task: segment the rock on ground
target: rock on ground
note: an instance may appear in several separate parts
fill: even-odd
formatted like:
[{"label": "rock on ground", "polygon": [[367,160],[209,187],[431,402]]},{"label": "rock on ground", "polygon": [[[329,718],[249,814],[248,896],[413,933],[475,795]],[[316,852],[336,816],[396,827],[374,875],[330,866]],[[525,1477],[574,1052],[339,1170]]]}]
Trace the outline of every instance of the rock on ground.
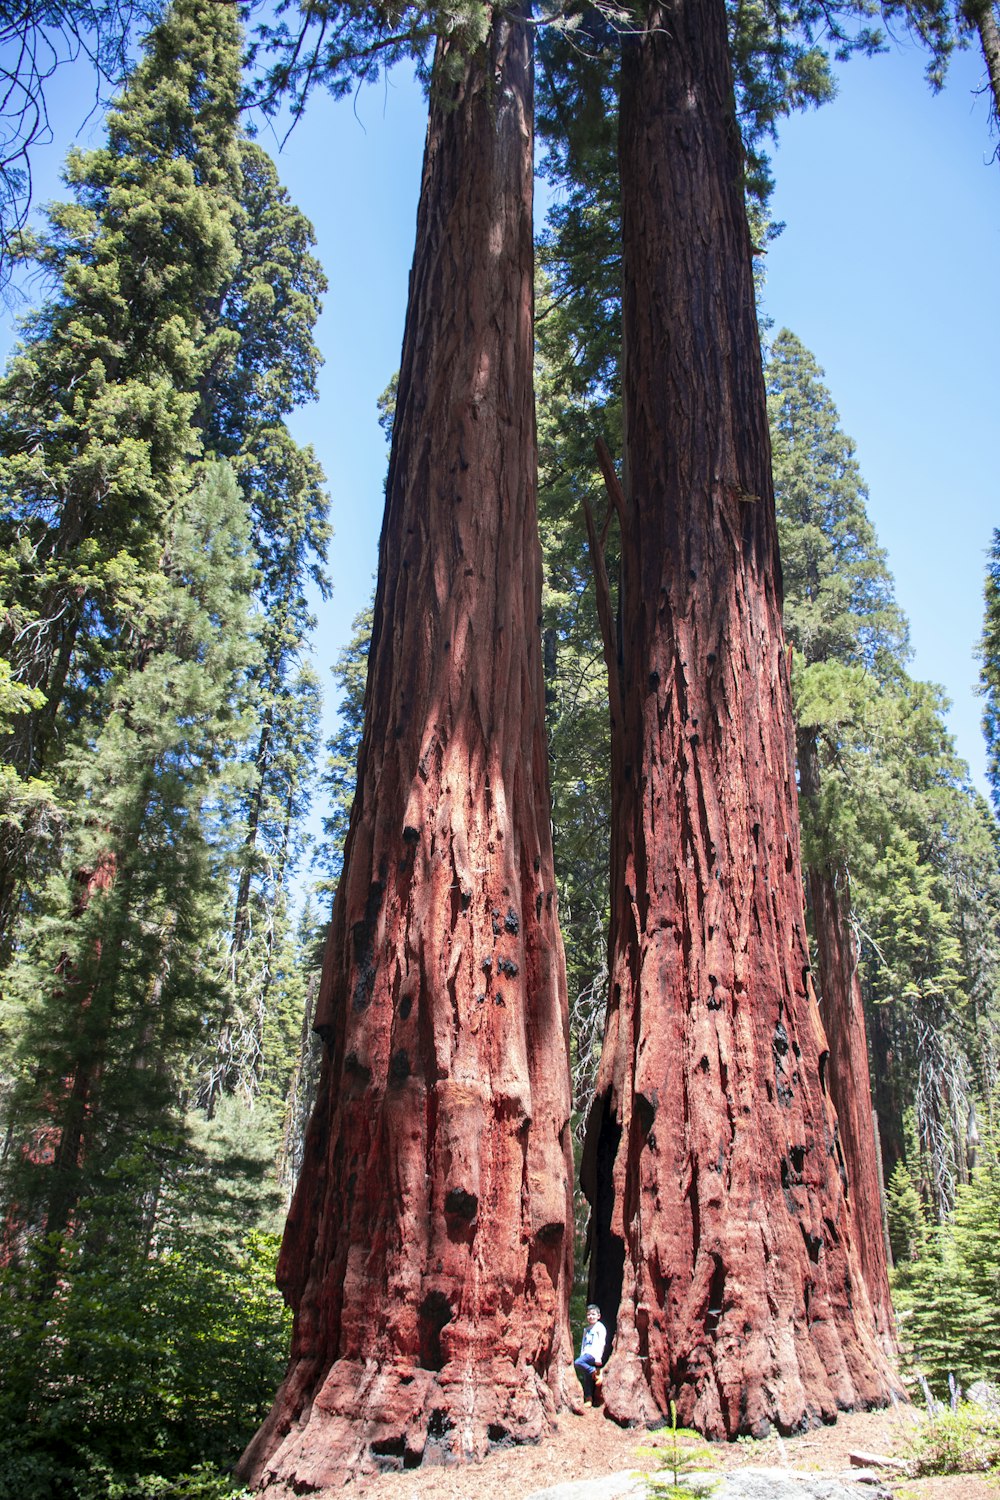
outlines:
[{"label": "rock on ground", "polygon": [[[890,1492],[880,1485],[854,1478],[835,1478],[797,1474],[782,1469],[746,1468],[724,1475],[705,1473],[691,1477],[700,1481],[715,1481],[710,1500],[889,1500]],[[645,1481],[633,1471],[622,1471],[601,1478],[563,1483],[532,1492],[524,1500],[645,1500]]]}]

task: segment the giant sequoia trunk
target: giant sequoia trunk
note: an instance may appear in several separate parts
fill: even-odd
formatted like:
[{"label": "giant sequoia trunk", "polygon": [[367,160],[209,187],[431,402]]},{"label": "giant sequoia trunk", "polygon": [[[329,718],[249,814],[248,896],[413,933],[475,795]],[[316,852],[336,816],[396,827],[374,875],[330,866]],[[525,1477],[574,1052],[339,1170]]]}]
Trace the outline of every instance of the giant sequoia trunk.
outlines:
[{"label": "giant sequoia trunk", "polygon": [[539,1439],[572,1382],[567,1313],[572,1231],[567,1018],[562,951],[555,910],[539,629],[541,568],[536,525],[532,356],[532,152],[530,39],[525,23],[497,18],[482,54],[465,62],[451,101],[432,100],[388,484],[357,790],[315,1022],[328,1049],[279,1264],[279,1279],[296,1312],[290,1368],[270,1416],[243,1459],[243,1477],[301,1493],[377,1466],[480,1457],[492,1442]]},{"label": "giant sequoia trunk", "polygon": [[[884,1225],[882,1177],[875,1133],[866,1029],[855,936],[845,907],[846,873],[831,861],[809,865],[808,880],[815,932],[824,1022],[830,1045],[828,1077],[830,1094],[836,1111],[847,1181],[845,1189],[853,1215],[861,1263],[879,1332],[886,1347],[893,1347],[895,1325],[888,1280],[887,1238]],[[804,803],[819,796],[819,765],[815,730],[805,729],[796,736],[801,795]]]},{"label": "giant sequoia trunk", "polygon": [[610,1001],[606,1037],[585,1149],[584,1182],[593,1207],[592,1291],[617,1328],[603,1387],[609,1414],[620,1420],[652,1419],[676,1399],[678,1418],[715,1437],[793,1429],[887,1397],[893,1380],[878,1341],[843,1190],[834,1116],[827,1092],[827,1046],[809,984],[787,671],[780,621],[780,584],[763,379],[722,0],[675,0],[649,10],[645,28],[624,41],[619,149],[622,192],[625,442],[618,682],[612,688],[614,760]]}]

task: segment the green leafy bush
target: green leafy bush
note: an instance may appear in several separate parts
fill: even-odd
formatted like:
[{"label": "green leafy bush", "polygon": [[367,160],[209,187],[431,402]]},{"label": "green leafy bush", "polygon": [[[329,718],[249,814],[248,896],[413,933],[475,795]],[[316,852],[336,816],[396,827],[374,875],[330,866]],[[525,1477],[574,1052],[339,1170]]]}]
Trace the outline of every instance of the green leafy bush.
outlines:
[{"label": "green leafy bush", "polygon": [[5,1353],[0,1388],[0,1500],[62,1500],[71,1494],[81,1500],[209,1500],[233,1490],[225,1475],[265,1415],[284,1371],[289,1321],[273,1282],[277,1238],[252,1230],[237,1247],[206,1234],[189,1233],[187,1242],[159,1248],[149,1255],[107,1256],[88,1266],[85,1250],[65,1245],[56,1293],[42,1297],[50,1262],[34,1256],[18,1269],[5,1271],[0,1284],[0,1340]]},{"label": "green leafy bush", "polygon": [[1000,1418],[971,1405],[963,1404],[954,1412],[945,1408],[922,1424],[912,1442],[909,1454],[909,1468],[913,1476],[980,1472],[1000,1469]]}]

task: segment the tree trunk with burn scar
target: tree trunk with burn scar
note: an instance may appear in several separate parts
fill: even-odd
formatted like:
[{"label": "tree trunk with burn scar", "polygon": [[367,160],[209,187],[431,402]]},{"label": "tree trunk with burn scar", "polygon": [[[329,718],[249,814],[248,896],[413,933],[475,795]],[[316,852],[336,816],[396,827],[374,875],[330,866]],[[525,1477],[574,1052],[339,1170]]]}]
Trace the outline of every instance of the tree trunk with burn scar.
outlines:
[{"label": "tree trunk with burn scar", "polygon": [[[807,873],[815,933],[824,1021],[830,1044],[829,1090],[837,1115],[847,1183],[847,1194],[855,1225],[860,1258],[880,1337],[888,1350],[895,1347],[895,1322],[889,1286],[880,1171],[874,1128],[867,1037],[855,937],[845,905],[846,872],[830,861],[811,865]],[[819,797],[819,763],[815,729],[799,730],[796,741],[802,802]]]},{"label": "tree trunk with burn scar", "polygon": [[828,1049],[809,981],[790,713],[767,422],[723,0],[678,0],[649,10],[644,29],[624,39],[619,146],[623,213],[625,468],[620,505],[622,561],[613,720],[611,984],[606,1038],[585,1146],[584,1185],[593,1207],[592,1293],[615,1330],[603,1388],[607,1412],[618,1421],[655,1420],[676,1400],[678,1419],[715,1438],[798,1428],[886,1399],[895,1382],[879,1342],[842,1186],[826,1072]]},{"label": "tree trunk with burn scar", "polygon": [[483,52],[464,63],[450,102],[432,101],[389,475],[356,796],[315,1021],[328,1050],[279,1263],[279,1280],[296,1313],[290,1367],[274,1408],[241,1462],[242,1477],[298,1494],[377,1468],[479,1458],[493,1442],[538,1440],[574,1389],[567,1319],[572,1229],[567,1006],[553,879],[539,622],[541,567],[536,524],[533,362],[531,51],[527,25],[497,17]]}]

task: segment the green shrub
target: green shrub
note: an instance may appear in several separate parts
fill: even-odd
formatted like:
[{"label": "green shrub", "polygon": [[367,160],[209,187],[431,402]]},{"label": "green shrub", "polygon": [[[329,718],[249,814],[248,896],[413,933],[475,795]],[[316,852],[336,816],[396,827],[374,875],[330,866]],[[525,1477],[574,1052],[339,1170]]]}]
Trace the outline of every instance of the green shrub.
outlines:
[{"label": "green shrub", "polygon": [[288,1341],[288,1317],[272,1279],[278,1239],[252,1231],[236,1247],[203,1234],[146,1257],[107,1257],[88,1267],[82,1250],[66,1245],[55,1295],[38,1296],[44,1268],[31,1261],[0,1279],[0,1343],[4,1356],[0,1385],[0,1500],[66,1500],[212,1500],[233,1490],[224,1476],[265,1416],[283,1373]]},{"label": "green shrub", "polygon": [[913,1477],[989,1471],[1000,1469],[1000,1418],[971,1405],[962,1404],[955,1413],[945,1408],[923,1423],[912,1441],[908,1457],[910,1471]]}]

